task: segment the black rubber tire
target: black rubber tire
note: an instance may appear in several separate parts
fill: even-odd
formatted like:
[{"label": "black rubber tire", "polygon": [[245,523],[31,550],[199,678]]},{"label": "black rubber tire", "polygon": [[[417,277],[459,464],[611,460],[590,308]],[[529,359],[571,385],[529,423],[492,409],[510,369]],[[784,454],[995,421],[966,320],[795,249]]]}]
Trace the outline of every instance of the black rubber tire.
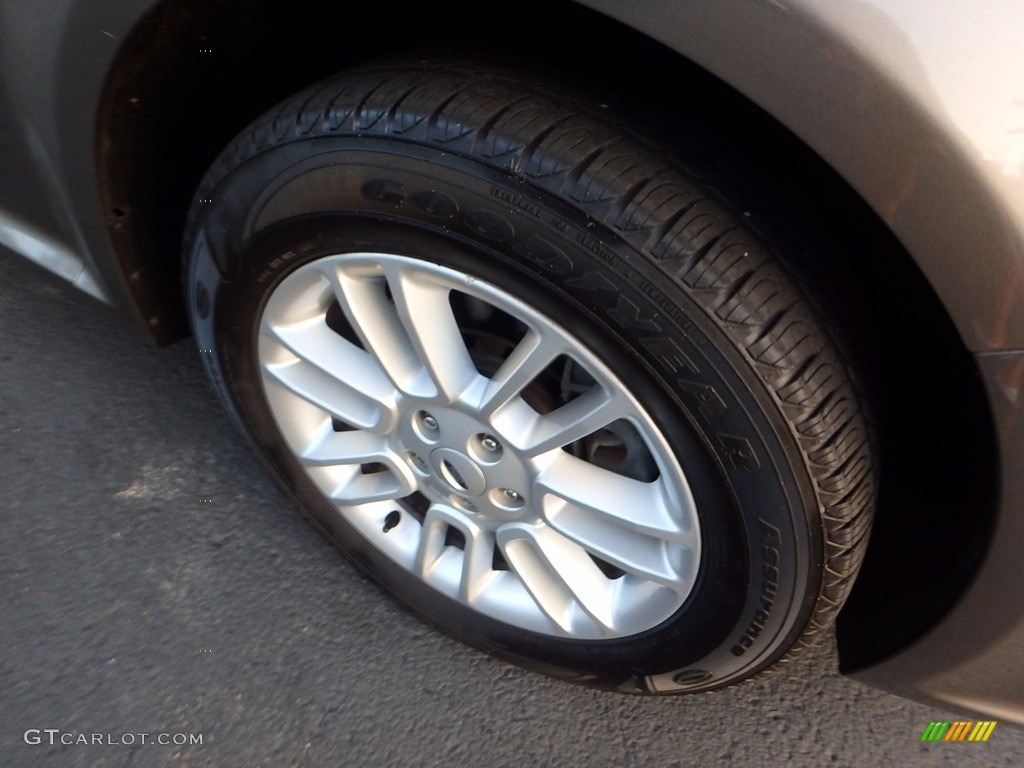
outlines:
[{"label": "black rubber tire", "polygon": [[[841,606],[864,554],[875,495],[872,454],[857,398],[825,327],[774,250],[723,198],[723,191],[592,107],[508,74],[453,65],[418,63],[374,67],[342,75],[296,95],[251,125],[222,153],[196,194],[186,244],[188,302],[196,338],[212,382],[232,415],[312,522],[366,572],[429,621],[484,650],[563,678],[623,690],[659,693],[704,690],[747,678],[823,633]],[[270,292],[291,270],[322,255],[372,249],[430,257],[523,296],[628,375],[628,384],[671,440],[696,496],[704,546],[698,587],[674,616],[649,632],[618,640],[576,642],[531,633],[482,616],[431,589],[362,540],[314,487],[279,438],[262,393],[255,351],[257,318]]]}]

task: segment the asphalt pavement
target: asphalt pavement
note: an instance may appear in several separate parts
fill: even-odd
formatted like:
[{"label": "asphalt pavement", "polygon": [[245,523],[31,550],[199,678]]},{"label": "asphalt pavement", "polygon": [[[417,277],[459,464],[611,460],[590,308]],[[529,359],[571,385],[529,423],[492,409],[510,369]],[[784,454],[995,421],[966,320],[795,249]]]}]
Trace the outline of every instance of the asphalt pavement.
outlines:
[{"label": "asphalt pavement", "polygon": [[833,640],[820,643],[778,673],[712,694],[657,699],[598,692],[545,678],[482,655],[423,625],[364,578],[305,524],[219,409],[190,342],[156,349],[125,318],[6,251],[0,256],[0,766],[213,766],[231,768],[310,766],[857,766],[1014,766],[1024,759],[1024,731],[1000,723],[987,743],[921,743],[928,721],[956,719],[956,715],[895,697],[837,675]]}]

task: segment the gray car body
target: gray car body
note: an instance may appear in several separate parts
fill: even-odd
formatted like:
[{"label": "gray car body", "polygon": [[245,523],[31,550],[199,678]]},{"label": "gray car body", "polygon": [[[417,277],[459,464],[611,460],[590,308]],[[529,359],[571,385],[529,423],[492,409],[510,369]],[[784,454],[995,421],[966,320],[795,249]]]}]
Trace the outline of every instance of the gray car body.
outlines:
[{"label": "gray car body", "polygon": [[[998,443],[1001,495],[987,554],[962,597],[926,634],[884,660],[856,672],[861,679],[913,697],[1024,723],[1024,566],[1018,552],[1024,535],[1024,440],[1024,48],[1020,44],[1024,14],[1016,0],[992,0],[970,7],[948,0],[885,0],[837,2],[830,0],[580,0],[585,5],[665,45],[719,77],[787,127],[853,187],[903,244],[939,297],[983,377]],[[140,19],[157,3],[147,0],[53,0],[44,8],[19,0],[0,0],[0,244],[38,263],[102,301],[147,312],[122,265],[112,254],[110,213],[103,205],[97,161],[99,107],[119,50]]]}]

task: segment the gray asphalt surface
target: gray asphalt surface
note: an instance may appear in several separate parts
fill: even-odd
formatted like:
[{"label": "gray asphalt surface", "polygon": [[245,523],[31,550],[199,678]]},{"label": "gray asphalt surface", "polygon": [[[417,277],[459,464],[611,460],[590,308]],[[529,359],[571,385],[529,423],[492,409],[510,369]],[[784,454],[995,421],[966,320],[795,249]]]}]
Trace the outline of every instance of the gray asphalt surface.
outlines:
[{"label": "gray asphalt surface", "polygon": [[[927,722],[956,716],[898,698],[837,676],[833,642],[823,642],[781,672],[733,689],[689,698],[647,699],[598,692],[557,682],[492,659],[424,626],[362,577],[302,520],[219,410],[189,342],[157,350],[122,318],[37,268],[0,251],[0,767],[12,766],[490,766],[993,766],[1022,764],[1024,732],[999,724],[988,743],[920,743]],[[202,745],[140,744],[143,732],[154,742],[160,734],[201,734]],[[28,729],[59,729],[53,743],[25,744]],[[103,744],[72,743],[83,735],[100,734]]]}]

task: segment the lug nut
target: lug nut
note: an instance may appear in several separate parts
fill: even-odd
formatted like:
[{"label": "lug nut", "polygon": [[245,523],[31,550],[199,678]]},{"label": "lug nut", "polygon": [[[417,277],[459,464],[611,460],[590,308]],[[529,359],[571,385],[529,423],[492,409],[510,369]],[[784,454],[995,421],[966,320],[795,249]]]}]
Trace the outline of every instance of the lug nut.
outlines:
[{"label": "lug nut", "polygon": [[491,434],[485,433],[478,433],[471,442],[469,447],[477,460],[487,464],[492,464],[498,462],[501,458],[503,454],[503,447],[499,440]]},{"label": "lug nut", "polygon": [[422,417],[422,421],[425,427],[431,430],[435,430],[438,429],[438,423],[435,417],[434,417],[428,413],[424,413]]},{"label": "lug nut", "polygon": [[516,491],[511,489],[504,489],[504,495],[510,502],[515,503],[519,502],[521,498],[520,494]]}]

